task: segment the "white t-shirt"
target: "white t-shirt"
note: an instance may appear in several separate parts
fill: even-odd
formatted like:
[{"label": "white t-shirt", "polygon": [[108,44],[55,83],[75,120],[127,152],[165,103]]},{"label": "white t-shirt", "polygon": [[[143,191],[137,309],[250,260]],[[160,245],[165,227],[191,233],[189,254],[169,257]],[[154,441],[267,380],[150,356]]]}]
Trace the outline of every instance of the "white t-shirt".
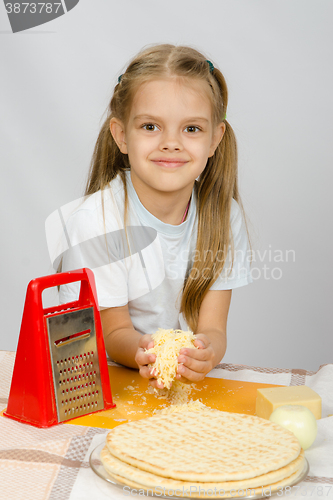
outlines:
[{"label": "white t-shirt", "polygon": [[[142,205],[131,182],[130,172],[127,172],[128,212],[126,231],[124,229],[124,188],[120,175],[111,181],[108,188],[103,191],[103,199],[100,191],[87,197],[77,209],[69,215],[66,224],[66,238],[69,248],[64,254],[62,270],[67,271],[87,267],[93,270],[96,283],[98,301],[100,308],[116,307],[128,304],[130,316],[135,329],[141,333],[153,333],[159,328],[188,329],[182,314],[179,313],[181,293],[190,258],[199,258],[194,252],[196,244],[197,232],[196,201],[193,193],[186,221],[178,225],[166,224],[155,217]],[[234,243],[234,264],[230,274],[227,263],[219,277],[212,286],[210,290],[226,290],[242,286],[251,282],[247,235],[239,206],[233,199],[231,210],[231,225]],[[61,304],[78,299],[79,283],[61,286],[60,297]],[[228,263],[232,255],[229,249]]]}]

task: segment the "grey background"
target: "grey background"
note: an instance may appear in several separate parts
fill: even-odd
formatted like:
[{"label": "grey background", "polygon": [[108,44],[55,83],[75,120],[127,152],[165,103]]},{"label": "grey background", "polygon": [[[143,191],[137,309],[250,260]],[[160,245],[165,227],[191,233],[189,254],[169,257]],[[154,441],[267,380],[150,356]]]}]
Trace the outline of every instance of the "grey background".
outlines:
[{"label": "grey background", "polygon": [[[0,350],[16,350],[27,284],[31,279],[51,272],[43,225],[48,215],[62,205],[82,195],[92,151],[113,86],[129,59],[147,44],[165,42],[191,45],[203,51],[225,73],[230,93],[228,119],[237,134],[239,146],[239,165],[241,194],[248,217],[254,252],[254,284],[234,291],[229,319],[227,353],[223,361],[257,366],[316,369],[322,364],[332,362],[332,195],[332,121],[333,111],[332,28],[333,3],[329,0],[171,0],[164,2],[157,0],[82,0],[69,13],[49,23],[21,33],[12,34],[4,7],[0,5],[1,85],[0,99],[1,121],[1,313]],[[51,291],[45,298],[45,305],[51,305],[56,300]],[[277,250],[285,262],[276,262]]]}]

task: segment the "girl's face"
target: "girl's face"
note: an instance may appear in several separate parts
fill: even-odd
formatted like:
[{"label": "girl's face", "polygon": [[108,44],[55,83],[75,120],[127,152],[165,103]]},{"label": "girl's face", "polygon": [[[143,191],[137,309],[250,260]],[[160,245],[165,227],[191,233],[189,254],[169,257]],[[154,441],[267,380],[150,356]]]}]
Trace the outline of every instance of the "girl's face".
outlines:
[{"label": "girl's face", "polygon": [[170,78],[150,81],[140,86],[134,97],[127,124],[125,126],[117,119],[111,119],[111,131],[122,153],[128,154],[131,170],[131,176],[134,187],[145,193],[160,192],[185,192],[190,195],[195,179],[202,173],[209,157],[213,156],[215,150],[223,135],[225,128],[224,122],[216,126],[212,122],[212,107],[208,96],[209,88],[208,84],[200,80],[182,80],[175,78]]}]

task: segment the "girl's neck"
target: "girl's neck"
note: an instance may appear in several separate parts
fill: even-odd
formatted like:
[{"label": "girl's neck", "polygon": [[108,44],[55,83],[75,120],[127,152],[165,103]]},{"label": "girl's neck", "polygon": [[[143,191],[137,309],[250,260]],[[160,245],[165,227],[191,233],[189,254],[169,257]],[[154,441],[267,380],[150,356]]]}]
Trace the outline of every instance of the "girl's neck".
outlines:
[{"label": "girl's neck", "polygon": [[138,182],[136,177],[131,175],[132,183],[135,190],[143,206],[154,216],[166,224],[177,225],[181,224],[187,217],[193,186],[187,186],[182,191],[170,192],[151,190],[145,189],[145,186]]}]

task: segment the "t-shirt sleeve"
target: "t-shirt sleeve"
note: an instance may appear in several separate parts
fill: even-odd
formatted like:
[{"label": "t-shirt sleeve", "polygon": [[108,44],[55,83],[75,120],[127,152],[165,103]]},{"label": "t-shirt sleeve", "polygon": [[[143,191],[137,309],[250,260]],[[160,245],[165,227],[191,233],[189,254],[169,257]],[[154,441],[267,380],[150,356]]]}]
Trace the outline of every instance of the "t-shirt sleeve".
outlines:
[{"label": "t-shirt sleeve", "polygon": [[232,253],[232,246],[230,245],[226,261],[223,269],[219,276],[210,289],[211,290],[227,290],[237,288],[252,283],[250,263],[251,259],[251,254],[245,222],[240,208],[237,202],[233,198],[232,203],[230,221],[233,240],[233,256]]},{"label": "t-shirt sleeve", "polygon": [[[115,228],[114,230],[107,229],[96,211],[80,209],[69,217],[66,223],[65,229],[68,246],[62,257],[62,272],[86,267],[92,270],[94,274],[99,306],[103,308],[122,306],[128,303],[127,268],[122,240],[126,241],[121,230]],[[61,286],[59,297],[60,303],[70,302],[78,299],[80,286],[79,282]]]}]

